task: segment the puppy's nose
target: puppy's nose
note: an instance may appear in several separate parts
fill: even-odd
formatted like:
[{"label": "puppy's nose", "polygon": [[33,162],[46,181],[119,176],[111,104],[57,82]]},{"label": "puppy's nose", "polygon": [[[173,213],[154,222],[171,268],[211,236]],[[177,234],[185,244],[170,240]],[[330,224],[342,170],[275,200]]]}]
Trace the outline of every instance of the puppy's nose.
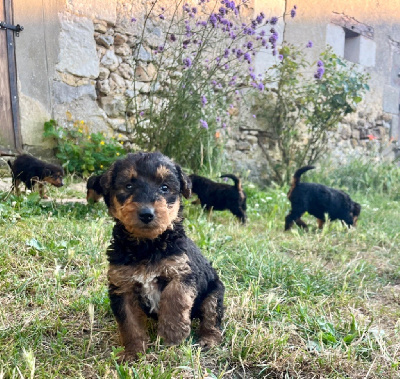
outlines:
[{"label": "puppy's nose", "polygon": [[139,213],[139,218],[143,223],[147,224],[151,222],[154,218],[155,214],[154,215],[154,210],[153,208],[145,207],[147,208],[142,208]]}]

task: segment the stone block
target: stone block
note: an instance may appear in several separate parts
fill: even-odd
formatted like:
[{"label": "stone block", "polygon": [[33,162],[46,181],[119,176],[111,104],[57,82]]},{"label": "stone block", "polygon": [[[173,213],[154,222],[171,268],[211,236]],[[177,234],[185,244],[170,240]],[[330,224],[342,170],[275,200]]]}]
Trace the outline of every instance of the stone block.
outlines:
[{"label": "stone block", "polygon": [[153,64],[150,64],[146,66],[148,67],[141,66],[137,66],[135,72],[135,80],[144,82],[148,82],[154,79],[155,73],[156,75],[156,70]]},{"label": "stone block", "polygon": [[105,21],[99,20],[95,20],[94,23],[94,30],[99,33],[103,34],[107,32],[107,23]]},{"label": "stone block", "polygon": [[[114,119],[110,119],[109,121],[111,126],[113,130],[115,130],[119,132],[127,132],[127,124],[125,118],[118,118]],[[121,136],[118,134],[117,133],[116,137],[119,140],[121,140]]]},{"label": "stone block", "polygon": [[108,69],[104,67],[100,67],[98,79],[100,80],[104,80],[108,78],[110,74],[110,70],[108,70]]},{"label": "stone block", "polygon": [[352,130],[351,135],[351,137],[357,140],[361,139],[360,138],[360,130],[354,129],[356,130]]},{"label": "stone block", "polygon": [[398,115],[393,115],[390,131],[390,137],[394,139],[395,140],[400,141],[400,120]]},{"label": "stone block", "polygon": [[339,131],[340,135],[342,139],[349,139],[351,136],[351,130],[349,126],[345,124],[342,124]]},{"label": "stone block", "polygon": [[128,37],[120,33],[116,33],[114,36],[114,44],[115,46],[119,46],[127,42],[128,38]]},{"label": "stone block", "polygon": [[132,68],[129,64],[125,63],[123,63],[119,66],[118,71],[118,73],[125,79],[132,79],[134,73]]},{"label": "stone block", "polygon": [[93,85],[71,86],[65,83],[59,81],[53,82],[54,99],[56,103],[61,104],[65,103],[69,103],[84,96],[86,96],[95,101],[97,97],[95,89]]},{"label": "stone block", "polygon": [[137,54],[137,59],[144,62],[147,62],[152,60],[152,54],[150,50],[143,47],[143,45],[140,45],[139,50],[138,52],[137,49],[134,53],[135,58]]},{"label": "stone block", "polygon": [[344,29],[340,26],[332,24],[328,24],[326,30],[326,44],[332,47],[333,48],[333,52],[339,56],[339,57],[343,57],[344,56],[345,46],[345,33]]},{"label": "stone block", "polygon": [[98,81],[97,84],[97,88],[100,93],[104,95],[108,95],[111,91],[110,84],[109,85],[109,80],[105,79],[107,80]]},{"label": "stone block", "polygon": [[132,55],[132,51],[130,47],[126,44],[122,44],[120,45],[115,47],[115,53],[122,56],[130,56]]},{"label": "stone block", "polygon": [[383,111],[389,113],[396,115],[399,113],[400,91],[399,89],[388,85],[386,85],[385,87],[384,85],[383,102]]},{"label": "stone block", "polygon": [[125,81],[121,76],[114,72],[112,74],[111,72],[110,79],[115,83],[117,87],[122,88],[126,87],[125,86]]},{"label": "stone block", "polygon": [[111,47],[114,43],[114,37],[109,35],[104,35],[100,34],[96,39],[96,43],[107,48]]},{"label": "stone block", "polygon": [[106,52],[101,60],[101,64],[105,67],[111,71],[115,71],[119,65],[120,61],[116,55],[115,54],[113,50],[107,50],[107,52]]},{"label": "stone block", "polygon": [[367,38],[363,36],[360,36],[360,44],[359,63],[362,65],[366,67],[374,67],[376,62],[376,42],[371,39]]},{"label": "stone block", "polygon": [[66,72],[80,77],[97,78],[99,71],[99,61],[96,50],[96,44],[93,37],[94,33],[94,29],[92,21],[84,17],[80,17],[62,12],[60,19],[61,30],[59,40],[60,49],[59,54],[59,60],[56,69],[60,72]]},{"label": "stone block", "polygon": [[100,101],[101,108],[104,110],[108,117],[117,118],[124,115],[126,110],[126,102],[125,97],[121,95],[116,95],[118,96],[106,96],[101,98]]},{"label": "stone block", "polygon": [[239,142],[236,146],[237,149],[241,151],[246,151],[251,149],[251,144],[249,142],[245,141],[241,142]]}]

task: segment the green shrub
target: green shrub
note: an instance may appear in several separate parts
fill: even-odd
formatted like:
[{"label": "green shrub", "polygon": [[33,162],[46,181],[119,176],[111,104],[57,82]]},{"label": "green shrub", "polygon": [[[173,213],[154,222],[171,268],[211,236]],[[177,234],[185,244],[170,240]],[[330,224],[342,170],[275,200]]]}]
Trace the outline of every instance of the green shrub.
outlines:
[{"label": "green shrub", "polygon": [[[255,101],[255,112],[260,119],[265,120],[265,140],[259,141],[260,146],[272,172],[273,180],[281,185],[289,181],[295,169],[308,164],[314,164],[327,152],[329,132],[335,131],[340,121],[348,114],[356,111],[357,104],[361,101],[364,94],[369,88],[367,84],[368,75],[359,72],[354,66],[350,66],[329,49],[322,53],[317,63],[307,61],[303,50],[298,47],[287,45],[280,50],[282,62],[270,68],[270,75],[265,78],[265,85],[275,83],[269,90],[258,94]],[[314,77],[310,79],[310,71],[316,71]],[[267,141],[271,146],[266,146]]]},{"label": "green shrub", "polygon": [[56,156],[61,162],[63,166],[68,173],[74,173],[86,177],[93,173],[98,174],[102,172],[106,169],[118,158],[126,154],[121,142],[119,142],[114,138],[107,138],[104,133],[89,133],[88,128],[84,121],[75,121],[71,128],[64,128],[58,125],[54,119],[44,123],[44,137],[54,140],[56,144],[55,150]]}]

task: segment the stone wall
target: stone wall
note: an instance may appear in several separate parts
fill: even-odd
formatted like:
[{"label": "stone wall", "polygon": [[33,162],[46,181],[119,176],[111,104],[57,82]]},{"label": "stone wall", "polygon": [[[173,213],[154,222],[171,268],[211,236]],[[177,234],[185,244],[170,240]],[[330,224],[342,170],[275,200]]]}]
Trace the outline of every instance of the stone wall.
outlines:
[{"label": "stone wall", "polygon": [[[141,27],[148,1],[105,0],[101,1],[67,0],[48,0],[36,3],[32,1],[32,13],[37,19],[30,23],[29,17],[25,16],[25,30],[16,44],[17,55],[23,141],[26,148],[36,148],[43,144],[41,136],[44,121],[54,117],[61,123],[67,123],[70,113],[74,120],[83,120],[95,131],[104,131],[110,135],[121,134],[127,148],[133,148],[132,131],[127,129],[127,120],[131,120],[132,114],[129,110],[130,100],[135,96],[140,98],[140,107],[147,108],[146,95],[149,91],[149,83],[155,72],[153,61],[154,48],[163,40],[163,24],[155,20],[148,23],[148,37],[138,52],[140,64],[134,73],[132,61],[142,31]],[[325,1],[318,3],[318,16],[311,17],[317,5],[299,5],[297,19],[281,19],[279,26],[280,36],[290,42],[303,44],[312,39],[315,47],[309,50],[309,59],[315,59],[327,42],[327,29],[333,13],[343,13],[343,9],[372,25],[375,31],[375,41],[377,48],[377,61],[375,65],[366,69],[371,75],[371,91],[356,114],[351,115],[339,126],[338,133],[331,136],[330,146],[335,155],[340,158],[352,151],[361,151],[368,147],[369,135],[386,142],[391,135],[396,140],[399,134],[400,52],[400,20],[394,19],[380,31],[378,22],[372,21],[362,14],[363,7],[344,6],[348,1],[332,3]],[[241,172],[249,171],[253,179],[269,180],[268,168],[258,145],[260,138],[264,135],[262,120],[252,119],[250,110],[240,110],[244,113],[231,133],[227,145],[228,156],[234,170]],[[293,7],[293,1],[275,0],[252,0],[248,12],[269,8],[271,12],[267,17],[274,15],[281,17]],[[255,68],[260,72],[275,62],[262,54],[256,58]],[[16,19],[27,13],[24,0],[15,0]],[[39,41],[40,35],[29,31],[40,24],[50,33],[42,33],[47,41]],[[29,68],[20,63],[27,60],[29,52]],[[131,21],[133,16],[137,19],[136,23]],[[387,9],[393,6],[390,1]],[[38,12],[44,8],[47,12]],[[367,9],[373,13],[375,9]]]}]

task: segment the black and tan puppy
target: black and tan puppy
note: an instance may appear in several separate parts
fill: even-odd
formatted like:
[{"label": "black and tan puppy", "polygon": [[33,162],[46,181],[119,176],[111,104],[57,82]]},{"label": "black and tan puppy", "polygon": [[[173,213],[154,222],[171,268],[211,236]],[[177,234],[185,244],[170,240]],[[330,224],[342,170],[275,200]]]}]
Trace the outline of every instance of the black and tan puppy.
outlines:
[{"label": "black and tan puppy", "polygon": [[103,191],[100,182],[102,175],[96,175],[89,177],[89,178],[87,182],[87,197],[86,197],[88,204],[89,202],[96,203],[103,197]]},{"label": "black and tan puppy", "polygon": [[7,161],[12,171],[13,179],[12,188],[19,197],[20,193],[19,186],[22,182],[25,184],[26,188],[30,190],[37,184],[39,188],[39,193],[42,198],[46,198],[44,191],[44,183],[49,183],[57,187],[63,186],[64,169],[60,166],[45,162],[27,154],[24,154],[17,157],[13,162]]},{"label": "black and tan puppy", "polygon": [[317,218],[318,226],[321,230],[325,222],[325,214],[328,214],[329,220],[340,220],[344,222],[349,226],[356,226],[357,220],[360,214],[361,209],[361,205],[353,201],[348,194],[342,191],[334,189],[324,185],[315,183],[300,183],[300,178],[303,173],[316,167],[312,166],[306,166],[297,170],[293,177],[291,187],[288,193],[288,197],[291,203],[292,209],[285,219],[285,230],[290,229],[294,222],[300,227],[307,228],[307,225],[301,220],[301,216],[306,212]]},{"label": "black and tan puppy", "polygon": [[196,318],[200,319],[199,334],[199,344],[204,347],[210,347],[220,342],[221,338],[220,326],[223,315],[223,305],[224,287],[215,270],[202,254],[197,246],[186,236],[182,222],[182,212],[181,195],[189,198],[191,191],[190,181],[178,165],[160,153],[135,153],[117,161],[102,175],[101,182],[104,199],[110,214],[115,220],[112,242],[107,252],[109,263],[108,277],[110,303],[118,324],[121,341],[125,349],[121,359],[135,359],[138,353],[145,353],[148,340],[146,320],[149,316],[158,320],[157,332],[167,346],[178,344],[190,335],[191,319]]},{"label": "black and tan puppy", "polygon": [[234,184],[233,186],[228,184],[215,182],[207,178],[193,174],[189,176],[189,177],[192,182],[192,192],[197,194],[199,202],[208,210],[229,210],[244,224],[246,221],[246,195],[242,188],[240,179],[234,175],[230,174],[221,175],[221,178],[227,177],[233,180]]}]

